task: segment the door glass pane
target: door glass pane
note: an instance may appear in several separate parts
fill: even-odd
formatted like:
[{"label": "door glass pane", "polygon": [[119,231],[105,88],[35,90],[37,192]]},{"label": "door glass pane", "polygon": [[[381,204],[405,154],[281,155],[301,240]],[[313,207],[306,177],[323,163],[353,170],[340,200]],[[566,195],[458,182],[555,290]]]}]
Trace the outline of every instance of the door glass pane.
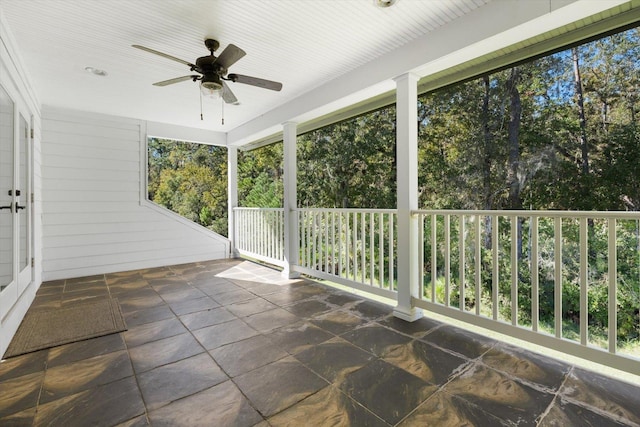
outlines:
[{"label": "door glass pane", "polygon": [[11,99],[2,87],[0,87],[0,206],[4,208],[0,210],[0,290],[2,289],[13,281],[13,261],[14,253],[13,234],[14,216],[11,209],[12,198],[9,194],[9,190],[13,189],[14,160],[14,104]]},{"label": "door glass pane", "polygon": [[18,209],[19,239],[19,272],[28,266],[29,262],[28,239],[29,241],[29,211],[30,207],[29,200],[29,175],[28,160],[29,138],[29,124],[21,115],[20,117],[19,170],[19,180],[17,184],[16,201]]}]

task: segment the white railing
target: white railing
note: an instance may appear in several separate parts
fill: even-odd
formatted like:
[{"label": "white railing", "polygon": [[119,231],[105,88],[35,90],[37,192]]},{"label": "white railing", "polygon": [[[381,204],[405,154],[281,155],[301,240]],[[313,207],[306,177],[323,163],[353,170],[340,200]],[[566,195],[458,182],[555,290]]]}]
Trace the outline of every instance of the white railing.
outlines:
[{"label": "white railing", "polygon": [[[640,335],[640,214],[627,212],[506,211],[422,210],[411,212],[418,225],[416,264],[422,285],[420,295],[412,300],[415,306],[556,350],[640,375],[640,360],[625,347],[625,334]],[[298,262],[290,269],[310,276],[335,282],[388,298],[397,299],[397,258],[397,211],[380,209],[294,209],[298,230]],[[235,247],[239,253],[284,267],[284,209],[235,208]],[[620,328],[622,315],[628,328],[630,316],[635,318],[631,332]]]},{"label": "white railing", "polygon": [[[413,213],[418,222],[419,269],[423,284],[421,295],[415,302],[416,306],[572,354],[633,372],[640,371],[640,361],[620,355],[626,351],[618,345],[618,336],[626,332],[618,330],[618,318],[621,314],[621,298],[630,299],[635,306],[635,333],[640,332],[638,313],[640,306],[640,214],[628,212],[513,211],[483,211],[421,210]],[[633,307],[623,315],[634,315]]]},{"label": "white railing", "polygon": [[276,265],[284,266],[284,208],[253,208],[239,207],[233,209],[234,217],[235,250],[242,255],[247,256]]},{"label": "white railing", "polygon": [[375,294],[396,299],[396,211],[380,209],[297,209],[300,247],[299,262],[296,270],[306,274],[343,284]]}]

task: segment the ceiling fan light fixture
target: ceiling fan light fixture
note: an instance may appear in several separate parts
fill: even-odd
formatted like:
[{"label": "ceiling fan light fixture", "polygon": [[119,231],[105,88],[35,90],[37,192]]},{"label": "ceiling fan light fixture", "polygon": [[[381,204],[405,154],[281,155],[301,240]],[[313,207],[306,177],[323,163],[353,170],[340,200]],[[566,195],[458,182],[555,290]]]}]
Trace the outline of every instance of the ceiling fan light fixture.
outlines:
[{"label": "ceiling fan light fixture", "polygon": [[223,86],[219,76],[217,75],[204,75],[201,81],[200,86],[202,95],[214,99],[222,97]]}]

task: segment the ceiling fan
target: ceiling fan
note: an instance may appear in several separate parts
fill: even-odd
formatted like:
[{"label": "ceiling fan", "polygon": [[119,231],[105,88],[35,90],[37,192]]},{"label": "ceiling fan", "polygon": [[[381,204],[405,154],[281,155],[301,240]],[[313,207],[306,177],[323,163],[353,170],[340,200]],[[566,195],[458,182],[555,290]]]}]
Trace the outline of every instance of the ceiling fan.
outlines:
[{"label": "ceiling fan", "polygon": [[188,80],[200,81],[201,93],[206,96],[214,97],[221,96],[224,102],[231,104],[239,104],[237,99],[225,81],[237,82],[275,91],[281,91],[282,83],[239,74],[227,74],[229,68],[246,54],[243,50],[230,43],[217,57],[213,54],[219,48],[219,42],[213,39],[206,39],[204,43],[211,55],[196,58],[195,64],[155,50],[150,48],[138,45],[132,45],[132,47],[146,51],[183,64],[188,66],[191,72],[199,73],[153,83],[154,86],[165,86]]}]

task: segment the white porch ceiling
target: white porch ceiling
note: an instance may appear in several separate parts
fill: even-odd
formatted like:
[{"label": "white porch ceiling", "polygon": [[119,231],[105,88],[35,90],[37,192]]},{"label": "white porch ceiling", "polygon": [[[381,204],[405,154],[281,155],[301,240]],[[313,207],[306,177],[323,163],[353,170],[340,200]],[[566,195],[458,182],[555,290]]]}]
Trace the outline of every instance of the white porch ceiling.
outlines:
[{"label": "white porch ceiling", "polygon": [[[278,123],[300,117],[308,119],[309,112],[344,105],[343,96],[354,102],[393,87],[392,77],[414,69],[424,76],[438,67],[450,66],[442,58],[452,58],[459,62],[549,30],[625,2],[618,0],[400,0],[390,8],[378,8],[371,0],[0,0],[0,11],[12,34],[42,105],[108,114],[228,133],[232,143],[271,132]],[[191,62],[208,53],[203,43],[204,38],[214,38],[221,43],[218,55],[230,42],[240,47],[248,54],[230,68],[231,72],[280,81],[284,85],[281,93],[229,82],[241,105],[224,105],[225,125],[221,124],[221,100],[203,99],[204,121],[200,121],[200,101],[198,84],[188,81],[165,87],[151,86],[155,82],[190,74],[188,66],[130,47],[139,44]],[[85,72],[87,66],[105,70],[109,75],[100,77]],[[467,48],[467,55],[458,55],[462,48]]]}]

